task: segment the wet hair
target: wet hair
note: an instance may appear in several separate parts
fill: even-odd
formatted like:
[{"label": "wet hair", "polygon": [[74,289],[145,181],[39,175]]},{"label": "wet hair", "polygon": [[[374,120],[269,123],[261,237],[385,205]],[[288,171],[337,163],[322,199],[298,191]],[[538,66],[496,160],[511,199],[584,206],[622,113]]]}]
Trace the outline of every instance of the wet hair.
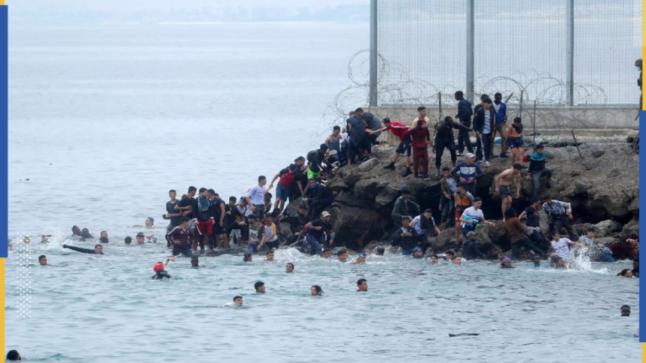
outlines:
[{"label": "wet hair", "polygon": [[419,106],[417,109],[418,113],[419,112],[426,110],[426,107],[424,106]]},{"label": "wet hair", "polygon": [[250,253],[245,253],[243,257],[243,262],[251,262],[252,260],[252,254]]},{"label": "wet hair", "polygon": [[199,190],[199,194],[201,194],[206,191],[207,191],[207,188],[203,187],[202,186]]},{"label": "wet hair", "polygon": [[422,212],[425,213],[431,213],[432,215],[432,210],[430,209],[426,209]]},{"label": "wet hair", "polygon": [[521,170],[525,168],[524,167],[522,164],[518,163],[514,163],[513,165],[513,169],[517,170]]},{"label": "wet hair", "polygon": [[444,253],[447,255],[451,255],[453,259],[454,256],[455,258],[455,252],[453,250],[449,250]]},{"label": "wet hair", "polygon": [[455,95],[455,98],[459,100],[463,98],[464,96],[463,92],[461,91],[456,91],[454,97]]},{"label": "wet hair", "polygon": [[474,203],[476,202],[480,202],[483,200],[479,197],[474,197],[473,201]]},{"label": "wet hair", "polygon": [[260,287],[264,286],[264,282],[262,281],[256,281],[254,285],[254,289],[258,290]]},{"label": "wet hair", "polygon": [[317,295],[321,295],[323,293],[322,288],[318,285],[312,285],[311,289],[312,288],[315,289]]},{"label": "wet hair", "polygon": [[385,248],[383,247],[377,247],[376,250],[376,254],[381,256],[384,255],[385,251]]},{"label": "wet hair", "polygon": [[232,202],[236,202],[237,200],[238,199],[234,196],[230,196],[229,199],[230,203],[232,200]]},{"label": "wet hair", "polygon": [[38,257],[38,261],[42,261],[41,260],[46,258],[46,255],[41,255]]},{"label": "wet hair", "polygon": [[131,244],[132,241],[132,237],[128,236],[126,236],[124,240],[125,244]]},{"label": "wet hair", "polygon": [[291,262],[289,262],[285,265],[287,266],[291,266],[292,269],[296,268],[295,267],[295,265]]},{"label": "wet hair", "polygon": [[195,186],[189,186],[188,190],[188,194],[189,193],[197,191],[197,188]]},{"label": "wet hair", "polygon": [[482,101],[482,103],[489,104],[493,103],[492,102],[492,101],[488,96],[486,99],[485,97]]},{"label": "wet hair", "polygon": [[266,177],[264,175],[260,175],[259,177],[258,175],[258,182],[262,181],[263,180],[267,181],[266,180]]},{"label": "wet hair", "polygon": [[233,298],[233,302],[234,301],[238,299],[242,299],[242,296],[236,295],[238,296],[234,296]]},{"label": "wet hair", "polygon": [[390,118],[384,118],[382,122],[385,124],[389,124],[391,122]]},{"label": "wet hair", "polygon": [[169,193],[176,193],[176,190],[172,189],[171,190],[170,188]]},{"label": "wet hair", "polygon": [[294,161],[294,162],[298,162],[300,161],[304,162],[306,159],[304,158],[306,157],[301,156],[297,157]]},{"label": "wet hair", "polygon": [[356,281],[358,282],[356,282],[357,286],[359,286],[365,282],[367,282],[367,280],[363,278],[360,279]]},{"label": "wet hair", "polygon": [[433,254],[432,253],[431,258],[436,258],[437,260],[438,256],[437,254]]},{"label": "wet hair", "polygon": [[338,251],[336,255],[339,256],[340,256],[347,253],[347,250],[346,249],[342,249]]},{"label": "wet hair", "polygon": [[339,130],[340,132],[340,126],[335,126],[334,125],[333,130]]},{"label": "wet hair", "polygon": [[451,171],[451,168],[446,166],[442,167],[441,171],[443,172],[446,171]]},{"label": "wet hair", "polygon": [[496,92],[494,95],[494,98],[498,98],[498,97],[502,98],[502,94],[500,92]]},{"label": "wet hair", "polygon": [[266,253],[266,255],[273,254],[274,252],[274,250],[273,249],[269,249]]},{"label": "wet hair", "polygon": [[208,189],[207,192],[208,194],[213,195],[217,195],[217,193],[213,190],[215,189]]},{"label": "wet hair", "polygon": [[11,350],[7,352],[6,356],[6,360],[9,361],[20,361],[21,359],[21,357],[17,350]]},{"label": "wet hair", "polygon": [[623,316],[630,316],[631,310],[631,309],[629,305],[622,305],[620,309],[622,317]]},{"label": "wet hair", "polygon": [[624,277],[626,276],[629,271],[630,273],[630,269],[624,269],[616,275],[619,276],[624,276]]},{"label": "wet hair", "polygon": [[356,111],[353,112],[358,113],[362,113],[365,111],[360,107],[354,110]]}]

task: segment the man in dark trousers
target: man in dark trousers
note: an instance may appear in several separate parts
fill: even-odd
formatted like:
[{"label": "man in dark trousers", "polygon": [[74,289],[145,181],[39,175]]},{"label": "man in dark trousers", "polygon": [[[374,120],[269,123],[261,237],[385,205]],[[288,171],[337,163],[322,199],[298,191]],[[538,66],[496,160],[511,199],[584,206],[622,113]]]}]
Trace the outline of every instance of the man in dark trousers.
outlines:
[{"label": "man in dark trousers", "polygon": [[[455,116],[464,127],[471,128],[471,117],[473,114],[471,103],[465,99],[462,91],[456,91],[455,94],[455,98],[458,102],[458,112],[456,116]],[[464,151],[465,145],[468,151],[469,152],[473,152],[473,147],[470,140],[469,135],[469,131],[460,129],[458,136],[458,147],[457,145],[458,154],[461,156]]]},{"label": "man in dark trousers", "polygon": [[495,113],[490,97],[485,97],[481,103],[481,107],[478,107],[473,120],[473,128],[476,132],[477,145],[476,146],[476,157],[478,161],[484,159],[485,166],[487,166],[492,155],[491,151],[492,145],[492,133],[494,129]]},{"label": "man in dark trousers", "polygon": [[436,127],[435,140],[435,163],[439,178],[442,161],[442,157],[445,147],[450,153],[453,167],[455,166],[457,158],[456,157],[456,151],[454,139],[453,128],[457,129],[461,132],[468,132],[472,130],[460,123],[455,122],[452,117],[448,116],[445,119],[439,122]]}]

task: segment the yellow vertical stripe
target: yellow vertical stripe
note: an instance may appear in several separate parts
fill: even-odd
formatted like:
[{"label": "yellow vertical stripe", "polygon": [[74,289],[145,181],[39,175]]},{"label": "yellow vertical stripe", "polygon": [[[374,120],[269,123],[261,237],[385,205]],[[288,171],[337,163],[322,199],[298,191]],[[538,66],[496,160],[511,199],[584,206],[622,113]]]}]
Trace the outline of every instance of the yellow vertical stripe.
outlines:
[{"label": "yellow vertical stripe", "polygon": [[0,257],[0,360],[4,361],[5,353],[5,305],[5,259]]}]

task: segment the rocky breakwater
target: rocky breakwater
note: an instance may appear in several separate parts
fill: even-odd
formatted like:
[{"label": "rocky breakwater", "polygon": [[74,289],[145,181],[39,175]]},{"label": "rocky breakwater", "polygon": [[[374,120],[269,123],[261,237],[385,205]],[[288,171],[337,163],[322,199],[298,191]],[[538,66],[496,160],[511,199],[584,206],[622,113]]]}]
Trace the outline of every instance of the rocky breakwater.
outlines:
[{"label": "rocky breakwater", "polygon": [[[548,169],[552,170],[551,186],[544,191],[553,198],[573,203],[574,227],[581,233],[590,225],[597,225],[599,237],[609,241],[625,238],[630,235],[638,233],[638,174],[638,157],[629,143],[597,144],[589,143],[578,146],[546,147]],[[384,169],[394,151],[391,147],[376,147],[373,158],[361,164],[340,168],[328,184],[334,195],[334,202],[329,209],[333,215],[337,243],[352,249],[362,249],[373,242],[388,242],[388,235],[397,228],[391,220],[391,210],[402,186],[407,185],[422,208],[432,208],[439,217],[438,207],[440,195],[439,179],[424,180],[402,175],[405,168],[402,160],[395,170]],[[492,184],[496,174],[509,166],[510,160],[497,158],[486,168],[478,182],[477,193],[483,200],[483,209],[487,219],[496,221],[496,227],[478,226],[477,234],[483,251],[490,251],[491,258],[495,258],[499,252],[504,252],[510,248],[501,222],[500,200],[491,195]],[[432,249],[436,252],[458,247],[453,228],[447,228],[436,239]],[[532,182],[523,177],[521,198],[514,200],[513,208],[521,212],[530,202]],[[444,159],[445,165],[450,165],[450,160]],[[545,221],[547,216],[542,215],[540,220]]]}]

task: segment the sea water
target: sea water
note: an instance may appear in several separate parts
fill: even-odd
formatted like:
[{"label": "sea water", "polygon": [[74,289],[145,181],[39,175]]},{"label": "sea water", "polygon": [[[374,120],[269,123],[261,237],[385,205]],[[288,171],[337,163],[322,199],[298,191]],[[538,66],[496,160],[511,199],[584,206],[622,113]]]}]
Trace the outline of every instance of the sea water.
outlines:
[{"label": "sea water", "polygon": [[[518,262],[515,269],[500,270],[496,263],[467,261],[462,266],[434,265],[393,254],[369,258],[366,265],[353,265],[301,255],[293,250],[278,250],[275,263],[265,262],[258,256],[252,264],[242,264],[240,255],[201,259],[202,269],[192,270],[188,260],[179,258],[168,267],[171,281],[151,281],[152,265],[169,254],[163,243],[125,247],[122,238],[142,231],[163,240],[165,224],[161,217],[169,188],[184,192],[189,185],[212,187],[224,197],[243,195],[261,173],[270,177],[296,157],[316,148],[336,121],[330,107],[337,93],[347,86],[347,60],[368,43],[365,24],[279,23],[275,24],[161,24],[153,26],[42,28],[12,28],[11,38],[9,222],[13,248],[7,263],[7,348],[18,350],[30,361],[91,362],[206,362],[221,361],[244,362],[427,362],[431,361],[530,362],[636,361],[641,353],[638,342],[638,280],[614,276],[629,263],[595,264],[566,272]],[[103,256],[85,255],[62,249],[63,242],[91,248],[94,242],[71,241],[68,237],[72,224],[89,228],[96,236],[101,229],[111,234]],[[253,294],[253,282],[263,280],[267,286],[266,295]],[[356,293],[356,279],[367,278],[369,293]],[[319,284],[325,291],[323,297],[309,297],[310,285]],[[618,308],[625,303],[632,307],[632,317],[621,319]],[[243,295],[245,308],[231,308],[233,295]],[[149,231],[142,226],[147,215],[156,218],[156,227]],[[36,264],[39,254],[46,254],[52,266],[43,268]],[[284,272],[285,262],[295,262],[294,274]],[[52,234],[49,244],[40,244],[41,234]],[[478,336],[448,337],[459,333],[474,333]],[[33,238],[30,244],[20,242],[26,234]]]}]

